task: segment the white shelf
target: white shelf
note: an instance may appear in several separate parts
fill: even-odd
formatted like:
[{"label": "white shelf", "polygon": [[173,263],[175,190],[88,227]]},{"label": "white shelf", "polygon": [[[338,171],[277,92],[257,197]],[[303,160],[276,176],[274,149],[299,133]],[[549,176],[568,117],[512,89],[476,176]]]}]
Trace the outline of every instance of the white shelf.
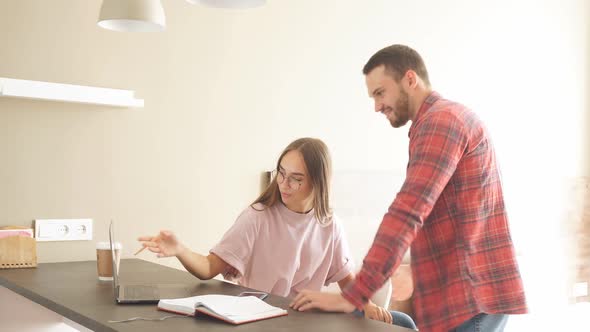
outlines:
[{"label": "white shelf", "polygon": [[76,85],[46,82],[4,78],[0,77],[0,97],[12,97],[59,101],[90,104],[107,105],[121,107],[144,107],[144,99],[136,99],[134,96],[134,91]]}]

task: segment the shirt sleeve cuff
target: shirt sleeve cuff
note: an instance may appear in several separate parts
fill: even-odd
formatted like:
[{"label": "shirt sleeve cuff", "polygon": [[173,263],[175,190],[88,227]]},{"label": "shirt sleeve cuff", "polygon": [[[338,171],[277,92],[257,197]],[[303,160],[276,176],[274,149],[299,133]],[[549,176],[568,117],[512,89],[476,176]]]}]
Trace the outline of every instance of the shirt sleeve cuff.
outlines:
[{"label": "shirt sleeve cuff", "polygon": [[364,306],[365,306],[369,299],[365,292],[363,292],[358,282],[356,280],[351,283],[351,285],[345,288],[342,292],[342,296],[348,301],[352,304],[360,311],[364,310]]},{"label": "shirt sleeve cuff", "polygon": [[347,276],[352,272],[354,268],[354,264],[352,260],[353,259],[348,259],[348,260],[340,270],[326,280],[324,285],[327,286],[332,283],[337,282],[341,280]]},{"label": "shirt sleeve cuff", "polygon": [[[212,249],[211,248],[210,253],[217,255],[219,257],[228,264],[237,270],[242,277],[244,274],[244,263],[235,255],[230,251],[219,247],[216,247]],[[225,279],[225,274],[224,277]]]}]

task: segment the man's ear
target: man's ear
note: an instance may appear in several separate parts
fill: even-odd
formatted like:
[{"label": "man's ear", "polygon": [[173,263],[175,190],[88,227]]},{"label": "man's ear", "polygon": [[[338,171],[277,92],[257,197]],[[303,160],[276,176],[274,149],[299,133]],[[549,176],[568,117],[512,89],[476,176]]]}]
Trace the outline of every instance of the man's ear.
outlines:
[{"label": "man's ear", "polygon": [[408,88],[412,89],[416,87],[418,79],[416,72],[412,70],[408,70],[405,74],[404,77],[406,80],[408,87]]}]

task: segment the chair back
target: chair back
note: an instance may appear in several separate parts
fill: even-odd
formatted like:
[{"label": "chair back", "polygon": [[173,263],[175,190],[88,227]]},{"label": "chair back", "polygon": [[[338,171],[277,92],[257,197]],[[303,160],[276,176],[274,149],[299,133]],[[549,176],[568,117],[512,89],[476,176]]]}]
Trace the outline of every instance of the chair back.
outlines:
[{"label": "chair back", "polygon": [[377,305],[387,309],[389,308],[393,288],[390,279],[387,279],[387,280],[383,286],[371,297],[371,301]]}]

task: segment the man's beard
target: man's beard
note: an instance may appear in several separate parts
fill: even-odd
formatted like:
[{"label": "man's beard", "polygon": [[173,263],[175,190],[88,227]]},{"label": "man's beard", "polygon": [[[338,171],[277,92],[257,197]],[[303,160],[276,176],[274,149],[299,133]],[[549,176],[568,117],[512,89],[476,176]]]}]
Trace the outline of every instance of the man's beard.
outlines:
[{"label": "man's beard", "polygon": [[394,119],[390,119],[390,123],[394,128],[398,128],[404,126],[409,120],[409,97],[407,93],[405,93],[400,87],[400,95],[399,99],[396,103],[395,108],[396,112],[394,112],[395,117]]}]

